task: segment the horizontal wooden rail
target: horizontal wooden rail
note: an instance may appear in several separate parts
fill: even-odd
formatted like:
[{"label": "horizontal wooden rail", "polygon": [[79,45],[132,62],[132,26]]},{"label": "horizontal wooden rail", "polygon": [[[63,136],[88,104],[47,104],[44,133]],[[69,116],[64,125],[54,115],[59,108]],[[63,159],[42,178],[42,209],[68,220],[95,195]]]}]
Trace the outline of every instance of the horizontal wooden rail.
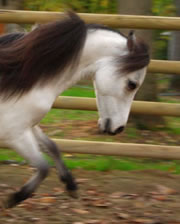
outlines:
[{"label": "horizontal wooden rail", "polygon": [[[164,116],[180,116],[180,104],[168,103],[153,102],[139,101],[134,101],[132,105],[131,112],[135,114],[157,115]],[[61,96],[56,99],[56,100],[53,105],[53,108],[62,109],[84,110],[96,111],[97,110],[96,101],[94,98],[76,97],[69,97]]]},{"label": "horizontal wooden rail", "polygon": [[[180,18],[178,17],[166,17],[148,16],[128,15],[124,15],[96,14],[92,14],[79,13],[80,16],[88,23],[94,23],[103,24],[111,27],[118,28],[122,28],[145,29],[153,29],[180,30]],[[9,10],[0,10],[0,23],[36,23],[44,23],[55,20],[62,19],[64,13],[56,12],[31,11]]]},{"label": "horizontal wooden rail", "polygon": [[54,139],[54,140],[63,150],[61,151],[68,153],[75,153],[105,155],[125,156],[136,157],[156,158],[157,159],[180,159],[180,146],[175,146],[153,145],[144,144],[122,143],[116,143],[104,142],[90,141],[72,140],[58,139]]},{"label": "horizontal wooden rail", "polygon": [[[123,156],[136,157],[145,158],[166,159],[174,159],[179,160],[180,158],[180,147],[178,146],[174,146],[154,145],[144,144],[122,143],[115,143],[105,142],[89,141],[73,140],[57,139],[53,139],[62,150],[63,152],[68,153],[90,154],[102,155]],[[1,143],[0,146],[2,148],[6,148],[7,146]]]},{"label": "horizontal wooden rail", "polygon": [[175,74],[180,75],[180,61],[176,61],[160,60],[151,60],[151,61],[148,67],[148,71],[154,73],[158,73]]}]

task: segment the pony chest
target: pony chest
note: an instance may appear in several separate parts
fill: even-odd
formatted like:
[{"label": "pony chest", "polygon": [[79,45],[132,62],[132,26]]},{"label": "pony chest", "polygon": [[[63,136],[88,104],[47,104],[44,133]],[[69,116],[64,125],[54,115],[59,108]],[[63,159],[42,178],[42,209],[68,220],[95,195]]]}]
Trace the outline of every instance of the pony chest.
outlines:
[{"label": "pony chest", "polygon": [[52,99],[48,98],[49,97],[45,95],[41,96],[32,94],[21,99],[21,98],[17,101],[13,101],[0,103],[0,122],[1,126],[0,133],[0,139],[4,138],[7,135],[11,135],[11,133],[23,132],[24,130],[32,127],[38,123],[40,122],[40,121],[46,114],[51,108],[53,101]]}]

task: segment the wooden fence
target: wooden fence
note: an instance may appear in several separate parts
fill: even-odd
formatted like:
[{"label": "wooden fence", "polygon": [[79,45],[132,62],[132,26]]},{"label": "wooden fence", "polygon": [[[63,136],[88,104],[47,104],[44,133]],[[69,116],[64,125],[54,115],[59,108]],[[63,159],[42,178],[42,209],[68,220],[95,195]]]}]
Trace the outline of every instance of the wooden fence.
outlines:
[{"label": "wooden fence", "polygon": [[[180,146],[153,145],[141,144],[115,143],[97,142],[74,140],[66,140],[54,139],[58,145],[62,146],[64,152],[73,153],[82,153],[106,155],[113,155],[137,157],[144,157],[164,159],[180,159]],[[79,15],[88,23],[95,23],[104,24],[116,28],[150,29],[179,30],[180,30],[180,17],[166,17],[144,16],[122,15],[89,14],[80,13]],[[45,12],[4,10],[0,10],[0,23],[44,23],[64,18],[64,13],[50,12]],[[180,116],[180,104],[174,104],[151,102],[146,102],[134,101],[131,111],[134,113],[156,115],[173,116]],[[58,97],[53,106],[55,108],[93,110],[97,110],[95,100],[96,99],[72,97]],[[180,61],[175,61],[151,60],[148,70],[155,73],[159,72],[160,73],[175,74],[180,75]],[[7,146],[0,144],[2,148]]]},{"label": "wooden fence", "polygon": [[[135,114],[157,115],[170,116],[180,116],[180,104],[163,103],[155,102],[138,101],[134,101],[131,108],[131,112]],[[95,111],[97,110],[96,101],[94,98],[76,97],[69,97],[61,96],[56,99],[56,100],[53,105],[53,108],[59,109],[63,109],[82,110],[86,110]]]},{"label": "wooden fence", "polygon": [[[97,14],[79,13],[80,17],[86,21],[88,23],[97,23],[106,25],[111,27],[118,28],[122,28],[145,29],[159,29],[176,30],[180,30],[180,18],[178,17],[167,17],[147,16],[121,15],[101,14]],[[40,23],[46,23],[50,21],[53,21],[64,18],[64,13],[56,12],[23,11],[13,10],[0,10],[0,22],[3,23],[21,23],[25,24]]]},{"label": "wooden fence", "polygon": [[[125,156],[145,158],[164,159],[171,159],[180,160],[180,147],[176,146],[156,145],[145,144],[123,143],[115,143],[107,142],[91,141],[73,140],[61,139],[52,139],[60,148],[62,152],[68,153],[89,154],[104,155]],[[0,143],[0,147],[4,148],[8,147],[5,145]]]}]

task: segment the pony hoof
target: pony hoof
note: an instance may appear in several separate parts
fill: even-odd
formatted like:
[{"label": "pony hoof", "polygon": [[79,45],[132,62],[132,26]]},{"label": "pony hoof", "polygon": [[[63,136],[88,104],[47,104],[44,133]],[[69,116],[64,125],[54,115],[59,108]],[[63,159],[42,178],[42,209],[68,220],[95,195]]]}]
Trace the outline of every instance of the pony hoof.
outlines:
[{"label": "pony hoof", "polygon": [[77,191],[68,191],[68,195],[73,198],[76,199],[79,197]]},{"label": "pony hoof", "polygon": [[69,173],[68,171],[66,175],[61,177],[61,179],[66,185],[66,190],[69,192],[74,191],[78,190],[76,189],[78,188],[76,183],[75,180],[70,172]]},{"label": "pony hoof", "polygon": [[7,200],[2,202],[2,205],[4,209],[8,209],[16,206],[17,203],[15,201],[13,197],[9,197]]}]

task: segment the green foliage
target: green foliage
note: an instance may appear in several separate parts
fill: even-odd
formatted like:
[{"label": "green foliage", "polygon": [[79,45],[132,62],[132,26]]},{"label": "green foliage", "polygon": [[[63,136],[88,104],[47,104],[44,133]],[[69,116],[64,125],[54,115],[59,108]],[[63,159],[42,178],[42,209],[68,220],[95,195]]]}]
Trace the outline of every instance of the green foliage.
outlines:
[{"label": "green foliage", "polygon": [[52,1],[46,0],[25,0],[23,4],[24,9],[28,10],[47,11],[63,11],[69,9],[71,9],[77,12],[96,13],[96,12],[101,13],[116,13],[117,5],[117,1],[107,0],[85,0],[87,1],[81,0],[50,0]]},{"label": "green foliage", "polygon": [[174,16],[175,14],[176,9],[174,4],[174,0],[153,0],[153,14],[157,16]]},{"label": "green foliage", "polygon": [[[168,43],[169,37],[170,36],[163,35],[161,34],[165,31],[159,30],[158,30],[154,32],[154,44],[153,42],[154,47],[152,48],[156,49],[154,56],[156,59],[167,60]],[[153,0],[153,6],[152,11],[153,15],[158,16],[175,16],[176,9],[175,7],[174,0]]]},{"label": "green foliage", "polygon": [[[24,0],[23,5],[24,9],[28,10],[47,11],[60,11],[68,9],[71,9],[78,12],[95,13],[117,13],[117,7],[118,1],[112,0],[61,0]],[[171,16],[175,15],[175,11],[174,0],[153,0],[153,14],[159,16]]]},{"label": "green foliage", "polygon": [[50,0],[52,1],[46,0],[25,0],[23,3],[23,8],[26,10],[43,11],[61,11],[62,9],[62,1],[56,0]]}]

